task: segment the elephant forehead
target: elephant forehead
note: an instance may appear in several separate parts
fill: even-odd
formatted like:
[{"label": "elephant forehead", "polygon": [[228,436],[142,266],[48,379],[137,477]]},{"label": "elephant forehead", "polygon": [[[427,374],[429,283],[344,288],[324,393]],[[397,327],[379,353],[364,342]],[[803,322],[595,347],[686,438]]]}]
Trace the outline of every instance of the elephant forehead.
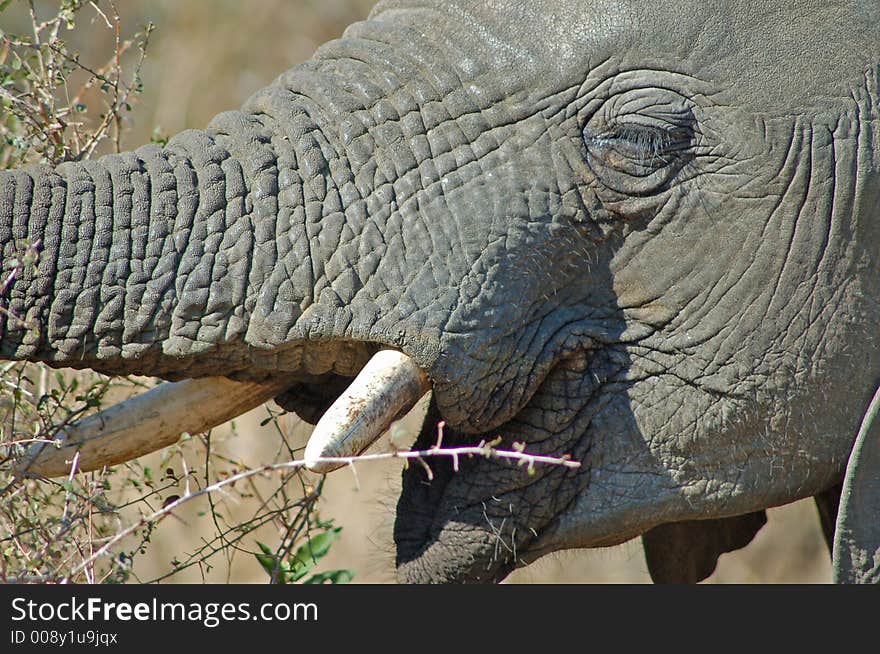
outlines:
[{"label": "elephant forehead", "polygon": [[[785,113],[816,106],[817,101],[849,96],[852,86],[864,84],[865,71],[877,65],[880,49],[875,26],[880,23],[880,4],[873,0],[828,3],[824,0],[781,0],[770,3],[763,0],[569,0],[495,0],[443,2],[392,0],[380,3],[374,15],[414,8],[419,15],[418,21],[444,21],[445,36],[461,35],[462,49],[473,57],[464,57],[460,64],[482,72],[503,70],[511,87],[553,84],[561,88],[582,83],[590,71],[603,62],[612,61],[615,69],[640,68],[678,72],[715,83],[720,91],[729,91],[739,107],[772,113]],[[422,11],[439,12],[426,19]]]}]

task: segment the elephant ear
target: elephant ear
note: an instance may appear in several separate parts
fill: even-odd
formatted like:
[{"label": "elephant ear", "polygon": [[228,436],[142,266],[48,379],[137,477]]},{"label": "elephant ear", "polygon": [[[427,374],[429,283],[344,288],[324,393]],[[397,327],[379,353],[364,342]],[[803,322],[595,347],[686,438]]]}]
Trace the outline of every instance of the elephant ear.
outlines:
[{"label": "elephant ear", "polygon": [[837,583],[880,583],[880,420],[876,417],[880,409],[880,387],[878,387],[861,424],[858,435],[848,461],[836,524],[832,560],[833,580]]},{"label": "elephant ear", "polygon": [[727,518],[676,522],[660,525],[643,534],[642,539],[646,560],[652,580],[656,583],[696,583],[708,577],[715,570],[718,558],[721,554],[745,547],[767,521],[766,513],[762,511]]}]

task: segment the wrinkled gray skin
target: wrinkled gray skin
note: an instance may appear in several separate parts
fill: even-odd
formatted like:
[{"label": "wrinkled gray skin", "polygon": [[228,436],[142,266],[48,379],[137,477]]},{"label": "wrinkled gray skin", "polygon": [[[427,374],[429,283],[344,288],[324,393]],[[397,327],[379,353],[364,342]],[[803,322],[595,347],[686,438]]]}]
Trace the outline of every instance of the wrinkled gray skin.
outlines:
[{"label": "wrinkled gray skin", "polygon": [[40,241],[39,272],[20,272],[2,304],[39,328],[3,323],[0,357],[176,379],[216,374],[255,379],[297,370],[302,380],[283,401],[303,415],[316,416],[379,346],[393,346],[412,356],[433,381],[434,402],[419,443],[433,442],[436,419],[446,420],[446,444],[500,435],[537,453],[570,454],[584,463],[579,471],[540,465],[534,473],[482,460],[465,461],[459,474],[436,460],[434,483],[416,465],[405,473],[395,530],[399,579],[409,581],[491,581],[555,549],[615,545],[665,523],[743,515],[819,493],[841,481],[857,427],[880,378],[880,352],[871,345],[880,317],[880,132],[880,6],[873,0],[843,3],[716,1],[408,2],[390,1],[235,111],[219,115],[206,130],[180,133],[167,144],[90,162],[0,174],[0,231],[5,277],[17,239]]}]

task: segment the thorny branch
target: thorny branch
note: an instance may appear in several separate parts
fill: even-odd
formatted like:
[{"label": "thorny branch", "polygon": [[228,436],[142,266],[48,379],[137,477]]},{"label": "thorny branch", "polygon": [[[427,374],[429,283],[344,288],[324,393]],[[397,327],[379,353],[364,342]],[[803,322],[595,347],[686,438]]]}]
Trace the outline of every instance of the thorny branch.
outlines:
[{"label": "thorny branch", "polygon": [[[452,457],[456,471],[460,457],[480,456],[488,459],[509,460],[515,461],[532,471],[535,464],[555,465],[571,468],[579,468],[580,462],[572,460],[566,455],[559,457],[553,457],[531,454],[517,448],[513,450],[501,450],[496,448],[497,441],[489,442],[482,441],[478,445],[449,448],[440,447],[436,445],[426,450],[393,451],[347,457],[328,457],[316,461],[323,463],[342,463],[353,467],[357,463],[398,458],[423,462],[425,458],[444,457]],[[204,495],[208,495],[239,481],[253,477],[279,471],[305,468],[305,462],[301,460],[294,460],[246,470],[189,493],[163,506],[150,514],[142,516],[139,521],[120,531],[73,569],[69,576],[74,575],[84,570],[102,556],[108,553],[113,546],[134,532],[169,515],[186,503]]]}]

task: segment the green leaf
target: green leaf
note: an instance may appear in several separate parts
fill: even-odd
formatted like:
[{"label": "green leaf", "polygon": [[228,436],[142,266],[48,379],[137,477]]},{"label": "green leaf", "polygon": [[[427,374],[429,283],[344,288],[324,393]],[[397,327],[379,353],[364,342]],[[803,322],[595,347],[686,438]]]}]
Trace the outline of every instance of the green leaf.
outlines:
[{"label": "green leaf", "polygon": [[327,530],[312,537],[294,553],[291,559],[292,570],[289,581],[294,582],[300,580],[308,574],[319,559],[326,555],[332,544],[336,539],[341,531],[341,527],[327,529],[333,523],[317,523]]},{"label": "green leaf", "polygon": [[279,561],[278,558],[269,546],[257,540],[257,544],[263,553],[258,552],[254,552],[254,556],[269,576],[271,578],[277,568],[278,574],[275,578],[275,583],[280,584],[286,584],[290,579],[290,564],[286,561]]},{"label": "green leaf", "polygon": [[[275,573],[278,560],[273,551],[266,544],[257,541],[257,545],[261,549],[261,553],[254,553],[255,557],[260,564],[270,577]],[[280,573],[277,577],[277,583],[283,584],[286,583],[287,572],[288,568],[287,564],[282,562],[277,567]]]},{"label": "green leaf", "polygon": [[354,578],[354,574],[351,570],[339,569],[315,574],[307,580],[302,583],[307,584],[323,584],[328,582],[332,584],[343,584],[348,583]]},{"label": "green leaf", "polygon": [[[7,8],[11,2],[11,0],[3,0],[1,1],[0,2],[0,12],[4,11]],[[0,32],[0,35],[2,35],[2,32]]]},{"label": "green leaf", "polygon": [[264,554],[269,556],[274,557],[274,551],[262,542],[256,541],[258,546]]},{"label": "green leaf", "polygon": [[275,561],[274,557],[264,555],[259,553],[255,553],[254,555],[257,560],[263,568],[267,574],[272,575],[275,569]]},{"label": "green leaf", "polygon": [[306,563],[294,560],[293,563],[293,570],[288,575],[288,581],[291,583],[298,581],[307,575],[314,568],[314,564],[310,562]]},{"label": "green leaf", "polygon": [[299,548],[296,552],[294,556],[298,561],[306,562],[310,561],[314,562],[326,555],[332,544],[337,538],[342,529],[341,527],[335,527],[311,537],[308,542]]}]

